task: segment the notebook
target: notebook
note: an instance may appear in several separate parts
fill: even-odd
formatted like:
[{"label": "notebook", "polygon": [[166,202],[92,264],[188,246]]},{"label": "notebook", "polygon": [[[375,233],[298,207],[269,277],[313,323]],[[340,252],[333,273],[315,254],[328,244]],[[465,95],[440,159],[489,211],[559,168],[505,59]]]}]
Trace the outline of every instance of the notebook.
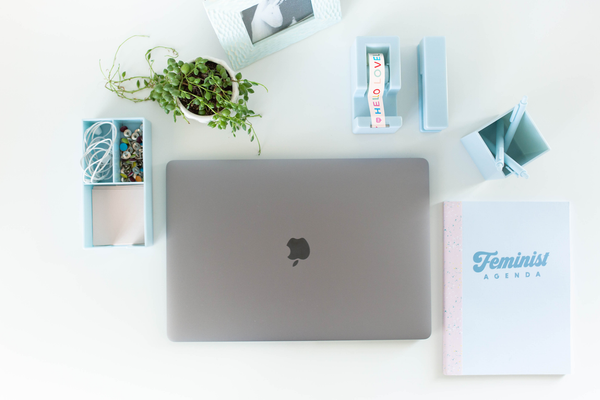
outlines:
[{"label": "notebook", "polygon": [[444,281],[443,369],[445,375],[568,374],[570,370],[570,231],[569,202],[444,202]]}]

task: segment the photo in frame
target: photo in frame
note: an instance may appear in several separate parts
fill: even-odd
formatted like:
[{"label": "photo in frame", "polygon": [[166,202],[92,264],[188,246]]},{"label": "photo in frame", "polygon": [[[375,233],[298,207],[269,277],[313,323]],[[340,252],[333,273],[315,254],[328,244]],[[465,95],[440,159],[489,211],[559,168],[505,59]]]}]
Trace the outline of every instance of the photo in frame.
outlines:
[{"label": "photo in frame", "polygon": [[340,21],[342,17],[340,0],[204,0],[204,6],[218,38],[226,53],[233,69],[238,70],[260,59],[280,50]]}]

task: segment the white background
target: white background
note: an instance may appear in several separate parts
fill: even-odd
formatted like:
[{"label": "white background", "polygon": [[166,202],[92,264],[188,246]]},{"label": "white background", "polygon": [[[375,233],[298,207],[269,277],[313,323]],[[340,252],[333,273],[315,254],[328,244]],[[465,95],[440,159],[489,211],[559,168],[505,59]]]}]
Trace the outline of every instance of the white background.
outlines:
[{"label": "white background", "polygon": [[[105,90],[97,61],[110,62],[117,45],[134,33],[152,36],[132,43],[122,55],[122,64],[129,73],[144,72],[144,50],[159,44],[176,47],[184,60],[206,55],[226,58],[199,0],[108,0],[98,1],[37,1],[4,3],[0,14],[2,146],[0,165],[0,399],[119,399],[258,398],[262,399],[401,398],[459,399],[484,398],[596,399],[600,394],[598,380],[600,353],[598,336],[600,299],[598,178],[600,54],[600,3],[593,0],[468,1],[464,0],[342,1],[343,22],[243,69],[244,76],[268,85],[268,95],[259,89],[250,106],[265,116],[255,125],[263,145],[263,158],[425,157],[431,168],[431,230],[433,333],[430,339],[418,342],[170,343],[166,336],[165,249],[165,164],[172,159],[256,159],[256,148],[247,138],[180,121],[176,124],[153,103],[132,104]],[[446,377],[442,375],[442,206],[443,200],[566,200],[572,202],[572,374],[567,376],[475,377]],[[153,123],[154,213],[155,245],[140,249],[82,249],[82,180],[78,165],[81,149],[81,118],[146,116]],[[404,126],[394,135],[360,136],[351,133],[349,53],[356,35],[399,35],[402,46],[402,88],[398,98]],[[525,93],[530,97],[528,110],[553,150],[528,166],[530,180],[484,181],[458,139],[513,107]],[[440,134],[422,134],[418,129],[416,46],[424,35],[447,36],[450,127]]]}]

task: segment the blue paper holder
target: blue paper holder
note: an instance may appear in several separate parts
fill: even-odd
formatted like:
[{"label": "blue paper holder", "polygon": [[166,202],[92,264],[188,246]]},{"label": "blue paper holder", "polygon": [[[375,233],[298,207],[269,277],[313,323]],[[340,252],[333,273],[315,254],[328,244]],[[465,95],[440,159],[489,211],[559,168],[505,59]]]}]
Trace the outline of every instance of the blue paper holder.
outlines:
[{"label": "blue paper holder", "polygon": [[[384,37],[357,37],[351,52],[351,67],[352,113],[352,129],[354,134],[366,134],[395,133],[402,125],[402,117],[397,115],[397,94],[401,87],[401,63],[399,38],[395,36],[386,36]],[[383,53],[386,65],[386,81],[383,98],[386,122],[386,128],[371,128],[371,119],[367,95],[368,87],[368,62],[367,53]]]},{"label": "blue paper holder", "polygon": [[445,37],[424,37],[418,46],[419,84],[420,132],[439,132],[448,127],[448,105],[447,72],[446,44]]}]

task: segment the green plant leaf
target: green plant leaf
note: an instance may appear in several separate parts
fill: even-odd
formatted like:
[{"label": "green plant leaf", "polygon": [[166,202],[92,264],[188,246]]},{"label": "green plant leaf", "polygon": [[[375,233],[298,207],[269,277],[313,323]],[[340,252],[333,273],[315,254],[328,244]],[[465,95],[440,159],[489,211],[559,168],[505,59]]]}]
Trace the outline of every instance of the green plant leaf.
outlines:
[{"label": "green plant leaf", "polygon": [[126,74],[125,70],[122,74],[122,78],[125,78]]},{"label": "green plant leaf", "polygon": [[140,87],[140,82],[141,81],[137,80],[136,84],[139,89]]}]

